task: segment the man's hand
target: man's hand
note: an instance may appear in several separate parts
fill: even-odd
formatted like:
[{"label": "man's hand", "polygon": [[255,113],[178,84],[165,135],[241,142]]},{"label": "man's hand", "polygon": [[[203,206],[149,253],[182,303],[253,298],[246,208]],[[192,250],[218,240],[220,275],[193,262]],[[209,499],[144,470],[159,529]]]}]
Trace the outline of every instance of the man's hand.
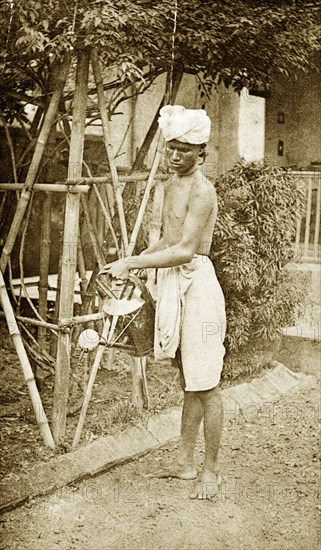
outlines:
[{"label": "man's hand", "polygon": [[129,278],[130,272],[128,265],[124,259],[121,259],[106,265],[100,272],[101,274],[104,273],[108,273],[112,278],[125,280]]}]

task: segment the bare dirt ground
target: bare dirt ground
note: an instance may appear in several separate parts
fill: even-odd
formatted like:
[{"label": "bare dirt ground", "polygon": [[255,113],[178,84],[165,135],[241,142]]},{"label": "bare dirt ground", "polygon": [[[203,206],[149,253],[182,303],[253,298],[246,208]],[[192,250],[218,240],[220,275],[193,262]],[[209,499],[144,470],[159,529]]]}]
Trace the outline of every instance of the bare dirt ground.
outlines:
[{"label": "bare dirt ground", "polygon": [[[243,549],[274,550],[321,550],[320,517],[320,389],[319,364],[312,371],[317,376],[315,387],[252,410],[244,417],[226,409],[220,458],[223,481],[217,498],[207,502],[189,500],[189,494],[193,482],[151,477],[176,454],[175,444],[170,445],[92,479],[62,489],[48,496],[34,500],[16,510],[3,514],[1,521],[2,537],[1,550],[75,549],[120,550],[177,550]],[[54,455],[43,446],[34,418],[28,394],[10,340],[2,338],[0,352],[2,388],[1,437],[2,451],[1,474],[15,473],[41,460],[49,460]],[[139,420],[139,413],[124,403],[131,391],[128,367],[119,360],[117,372],[109,372],[103,369],[99,373],[82,440],[87,442],[99,435],[121,430],[124,425]],[[178,405],[181,398],[176,372],[168,365],[149,365],[148,374],[152,415],[168,406]],[[197,463],[201,466],[204,456],[203,440],[200,436],[196,454]],[[49,385],[42,391],[46,410],[50,409]],[[68,436],[72,436],[77,420],[77,416],[69,418]]]},{"label": "bare dirt ground", "polygon": [[[212,501],[191,501],[188,496],[193,482],[149,477],[171,458],[176,451],[173,444],[95,478],[63,489],[3,515],[2,521],[3,533],[1,549],[49,550],[53,549],[142,550],[209,550],[215,548],[237,550],[319,550],[321,542],[320,523],[320,443],[318,430],[320,419],[319,387],[317,382],[314,388],[289,395],[277,402],[268,404],[244,418],[226,410],[220,462],[223,481],[218,496]],[[198,464],[202,463],[204,452],[201,436],[196,455]]]},{"label": "bare dirt ground", "polygon": [[[17,472],[31,464],[45,460],[50,460],[53,456],[70,450],[81,409],[76,405],[82,402],[82,390],[78,385],[73,386],[70,411],[77,409],[73,414],[68,415],[67,422],[66,445],[54,452],[44,446],[37,424],[26,384],[5,324],[2,319],[0,326],[0,441],[1,448],[0,459],[0,477]],[[80,443],[87,443],[102,435],[113,434],[168,407],[178,406],[182,400],[182,394],[179,383],[178,370],[168,362],[157,363],[148,359],[147,372],[150,403],[149,410],[142,411],[131,403],[131,380],[130,357],[123,353],[116,353],[114,365],[116,370],[109,371],[105,367],[99,370],[94,386],[92,397],[85,421]],[[51,418],[53,387],[53,376],[50,375],[45,381],[40,393],[49,423]],[[74,364],[73,372],[78,380],[82,381],[82,365]],[[108,354],[101,363],[107,367]]]}]

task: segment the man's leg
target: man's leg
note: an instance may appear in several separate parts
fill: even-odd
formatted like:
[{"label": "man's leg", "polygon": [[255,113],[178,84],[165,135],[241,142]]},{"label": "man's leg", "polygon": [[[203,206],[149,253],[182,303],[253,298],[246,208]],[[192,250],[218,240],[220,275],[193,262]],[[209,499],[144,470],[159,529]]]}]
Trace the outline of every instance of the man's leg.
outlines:
[{"label": "man's leg", "polygon": [[196,393],[202,405],[204,417],[205,458],[204,464],[200,478],[194,490],[190,496],[192,498],[205,499],[215,495],[218,491],[218,487],[220,480],[218,464],[218,454],[222,432],[223,418],[222,401],[219,388]]},{"label": "man's leg", "polygon": [[204,413],[202,403],[199,397],[193,392],[184,392],[184,400],[181,424],[181,435],[178,450],[178,457],[172,460],[173,461],[158,473],[157,477],[175,477],[186,480],[196,479],[198,475],[198,470],[194,463],[194,451],[201,421]]},{"label": "man's leg", "polygon": [[184,474],[184,479],[196,479],[198,471],[194,463],[194,452],[200,426],[204,413],[203,405],[198,395],[193,392],[184,392],[184,400],[181,425],[181,436],[179,446],[178,469],[180,471]]}]

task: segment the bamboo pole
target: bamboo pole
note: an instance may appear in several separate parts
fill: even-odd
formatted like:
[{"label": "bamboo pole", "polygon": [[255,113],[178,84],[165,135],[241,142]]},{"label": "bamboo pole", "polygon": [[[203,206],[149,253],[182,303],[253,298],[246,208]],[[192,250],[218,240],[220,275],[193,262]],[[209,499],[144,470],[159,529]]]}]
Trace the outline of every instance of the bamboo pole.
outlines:
[{"label": "bamboo pole", "polygon": [[136,244],[138,235],[142,222],[143,218],[150,194],[151,189],[154,182],[155,175],[157,171],[162,155],[161,144],[163,140],[161,134],[159,134],[156,151],[154,157],[152,166],[144,192],[144,193],[135,223],[130,240],[130,246],[128,252],[127,257],[133,254]]},{"label": "bamboo pole", "polygon": [[[146,181],[149,175],[149,171],[145,170],[147,171],[142,171],[131,174],[123,175],[119,174],[118,179],[120,183],[135,183],[141,181]],[[110,175],[102,176],[82,177],[81,183],[86,185],[97,184],[102,184],[106,183],[110,184],[112,183],[112,179]],[[168,174],[157,174],[155,178],[164,180],[168,179]],[[68,180],[67,182],[60,182],[63,184],[68,184]]]},{"label": "bamboo pole", "polygon": [[16,182],[18,182],[17,171],[17,167],[14,148],[9,129],[5,118],[0,112],[0,118],[2,125],[4,128],[8,145],[10,153],[11,158],[12,170],[15,183]]},{"label": "bamboo pole", "polygon": [[[133,254],[136,245],[138,234],[140,229],[154,179],[156,173],[162,156],[162,152],[160,146],[162,139],[161,135],[159,134],[156,151],[155,153],[153,162],[149,177],[146,185],[143,197],[136,220],[132,233],[130,241],[130,250],[128,256]],[[142,407],[143,402],[148,409],[149,406],[149,401],[146,374],[146,358],[133,358],[132,383],[132,400],[137,406]]]},{"label": "bamboo pole", "polygon": [[[22,323],[33,325],[39,327],[43,327],[52,330],[58,330],[60,327],[58,325],[51,323],[43,322],[33,318],[23,317],[25,316],[16,315],[16,320],[21,322]],[[0,311],[0,317],[5,317],[4,313]]]},{"label": "bamboo pole", "polygon": [[[64,227],[62,261],[61,288],[59,307],[59,319],[72,316],[74,304],[74,291],[77,257],[77,247],[79,228],[80,194],[67,193],[66,197],[65,220]],[[68,172],[68,179],[76,181],[81,180],[83,155],[88,82],[89,64],[89,57],[88,50],[83,50],[79,55],[77,63],[76,82],[73,111],[73,119],[70,144]],[[71,340],[69,331],[59,332],[57,347],[57,356],[53,404],[53,433],[56,443],[63,441],[65,435],[69,386]]]},{"label": "bamboo pole", "polygon": [[[174,102],[183,76],[183,72],[177,72],[174,76],[173,87],[172,85],[171,96],[167,100],[168,92],[166,90],[162,101],[158,109],[143,143],[134,163],[132,168],[132,172],[142,167],[146,155],[150,147],[158,128],[158,119],[159,109],[168,101],[172,103]],[[146,407],[149,408],[149,400],[146,373],[146,358],[133,358],[132,385],[132,399],[140,408],[144,402]],[[157,143],[156,150],[150,174],[146,186],[143,198],[136,220],[130,241],[130,251],[129,255],[133,254],[139,232],[150,193],[151,188],[162,156],[160,144],[163,141],[160,134]]]},{"label": "bamboo pole", "polygon": [[[106,224],[106,218],[105,216],[107,212],[105,205],[101,196],[99,192],[98,192],[97,198],[100,199],[99,201],[101,208],[97,208],[96,223],[96,232],[99,245],[101,250],[103,251],[104,243],[104,236],[105,232]],[[97,297],[98,303],[98,310],[102,312],[103,304],[103,299],[99,293]],[[103,321],[98,321],[97,326],[98,332],[101,333],[103,329]],[[119,251],[117,239],[115,239],[115,243],[118,251],[118,258],[121,251]],[[95,191],[98,191],[95,185]],[[113,226],[111,225],[109,228]]]},{"label": "bamboo pole", "polygon": [[[46,193],[43,203],[43,207],[41,219],[40,238],[40,255],[39,278],[39,313],[42,318],[46,320],[47,316],[48,281],[50,258],[50,251],[51,239],[50,240],[51,227],[52,193]],[[40,345],[45,348],[46,344],[46,331],[44,327],[39,327],[38,334],[38,340]]]},{"label": "bamboo pole", "polygon": [[36,136],[38,128],[41,118],[43,114],[43,108],[42,106],[38,106],[33,119],[30,126],[30,134],[34,137]]},{"label": "bamboo pole", "polygon": [[132,385],[132,402],[140,408],[144,406],[148,409],[150,403],[148,389],[146,371],[147,357],[133,357]]},{"label": "bamboo pole", "polygon": [[[76,321],[76,325],[77,325],[73,331],[73,342],[77,342],[82,328],[81,328],[83,323],[87,322],[86,318],[82,320],[80,319],[87,316],[94,315],[94,314],[89,313],[93,297],[95,296],[96,292],[95,284],[97,275],[100,270],[99,265],[96,265],[93,271],[87,286],[86,292],[83,296],[82,305],[81,312],[82,310],[82,316],[75,317]],[[60,319],[60,323],[64,323],[64,319]],[[90,321],[96,319],[87,319]],[[79,319],[79,324],[77,320],[77,319]]]},{"label": "bamboo pole", "polygon": [[80,284],[81,292],[82,292],[86,291],[87,285],[88,283],[86,274],[86,270],[83,252],[80,235],[79,233],[77,244],[77,263],[79,276],[80,280]]},{"label": "bamboo pole", "polygon": [[[86,193],[90,190],[88,185],[72,184],[74,185],[68,184],[58,184],[42,183],[38,183],[34,184],[32,189],[35,191],[56,192],[71,193]],[[25,185],[21,183],[0,183],[0,191],[22,191]]]},{"label": "bamboo pole", "polygon": [[[60,244],[60,252],[58,260],[57,286],[56,291],[56,297],[53,316],[53,321],[58,324],[59,312],[60,297],[61,283],[62,259],[63,241]],[[52,336],[50,343],[50,354],[54,357],[56,357],[57,351],[57,339]]]},{"label": "bamboo pole", "polygon": [[99,245],[91,218],[90,213],[89,207],[85,196],[81,196],[81,203],[85,217],[89,234],[95,257],[100,269],[106,264],[105,259],[102,251]]},{"label": "bamboo pole", "polygon": [[24,221],[23,222],[23,228],[20,245],[19,256],[20,281],[20,283],[23,294],[27,301],[31,309],[34,313],[37,318],[41,321],[45,321],[41,316],[35,306],[29,295],[27,288],[24,281],[24,259],[25,241],[32,209],[33,196],[32,196],[28,205],[27,209],[27,213]]},{"label": "bamboo pole", "polygon": [[3,213],[6,208],[6,202],[8,197],[8,193],[9,192],[5,191],[3,196],[2,199],[0,206],[0,220],[3,219]]},{"label": "bamboo pole", "polygon": [[[97,350],[94,362],[91,371],[89,378],[88,384],[85,392],[84,399],[77,426],[72,446],[73,449],[78,445],[80,438],[85,419],[86,414],[91,397],[93,387],[96,377],[101,361],[104,351],[104,346],[99,346]],[[110,327],[110,323],[108,319],[105,320],[102,334],[102,338],[106,341],[109,331]]]},{"label": "bamboo pole", "polygon": [[162,100],[157,110],[153,120],[137,155],[132,167],[131,172],[133,172],[137,170],[141,170],[144,163],[145,158],[150,148],[158,128],[158,123],[159,111],[165,104],[165,102],[169,101],[169,103],[173,104],[176,98],[178,91],[183,75],[183,71],[175,71],[173,76],[173,80],[171,92],[171,97],[168,98],[168,94],[167,89]]},{"label": "bamboo pole", "polygon": [[132,376],[132,386],[131,399],[134,404],[141,410],[143,406],[143,381],[141,363],[141,358],[134,357],[132,363],[133,363]]},{"label": "bamboo pole", "polygon": [[32,369],[22,341],[21,335],[14,314],[6,288],[2,272],[0,270],[0,294],[1,302],[5,315],[9,331],[13,341],[21,366],[25,380],[27,384],[36,418],[42,436],[45,444],[53,449],[55,445],[47,419],[37,387]]},{"label": "bamboo pole", "polygon": [[97,51],[94,48],[91,53],[91,64],[97,89],[97,93],[103,131],[106,153],[110,169],[117,207],[123,244],[124,250],[126,251],[128,247],[128,239],[127,230],[121,191],[117,168],[110,138],[109,122],[107,112],[107,107],[104,92],[103,82],[100,69]]},{"label": "bamboo pole", "polygon": [[33,187],[40,164],[45,146],[49,135],[50,130],[56,116],[61,97],[69,69],[70,63],[70,54],[66,55],[61,65],[60,70],[56,80],[56,87],[52,95],[43,125],[38,138],[34,153],[21,194],[13,220],[4,246],[2,252],[0,262],[0,270],[4,273],[7,263],[15,242],[20,226],[30,199],[31,192]]},{"label": "bamboo pole", "polygon": [[321,204],[321,184],[320,179],[317,184],[317,192],[316,213],[315,227],[314,238],[314,262],[318,261],[318,259],[319,253],[318,255],[319,245],[320,226]]},{"label": "bamboo pole", "polygon": [[98,313],[93,313],[85,315],[70,317],[72,318],[60,319],[59,324],[59,328],[72,327],[78,324],[82,324],[90,322],[102,320],[105,316],[104,312],[96,312]]},{"label": "bamboo pole", "polygon": [[94,183],[93,188],[94,190],[100,205],[105,218],[105,220],[110,231],[117,251],[119,257],[120,253],[119,246],[118,247],[117,237],[114,230],[111,217],[109,212],[106,207],[104,203],[101,195],[96,185]]},{"label": "bamboo pole", "polygon": [[[36,364],[36,366],[40,366],[42,370],[46,370],[53,374],[54,374],[54,367],[55,361],[46,351],[42,349],[38,342],[33,336],[23,323],[21,323],[21,327],[22,331],[26,334],[27,340],[22,337],[25,348]],[[39,379],[43,378],[42,371],[34,373],[37,384]]]}]

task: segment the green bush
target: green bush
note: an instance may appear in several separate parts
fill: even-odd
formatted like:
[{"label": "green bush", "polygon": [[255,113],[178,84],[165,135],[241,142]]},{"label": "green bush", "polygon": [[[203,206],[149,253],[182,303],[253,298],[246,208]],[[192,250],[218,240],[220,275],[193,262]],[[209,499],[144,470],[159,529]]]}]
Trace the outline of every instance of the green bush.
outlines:
[{"label": "green bush", "polygon": [[296,275],[292,275],[282,268],[294,257],[294,240],[297,220],[304,207],[305,190],[294,175],[279,167],[270,167],[262,163],[249,163],[241,162],[216,181],[219,210],[211,251],[211,256],[226,299],[228,329],[225,343],[229,353],[244,351],[248,344],[276,341],[280,328],[294,324],[304,304],[305,282]]}]

